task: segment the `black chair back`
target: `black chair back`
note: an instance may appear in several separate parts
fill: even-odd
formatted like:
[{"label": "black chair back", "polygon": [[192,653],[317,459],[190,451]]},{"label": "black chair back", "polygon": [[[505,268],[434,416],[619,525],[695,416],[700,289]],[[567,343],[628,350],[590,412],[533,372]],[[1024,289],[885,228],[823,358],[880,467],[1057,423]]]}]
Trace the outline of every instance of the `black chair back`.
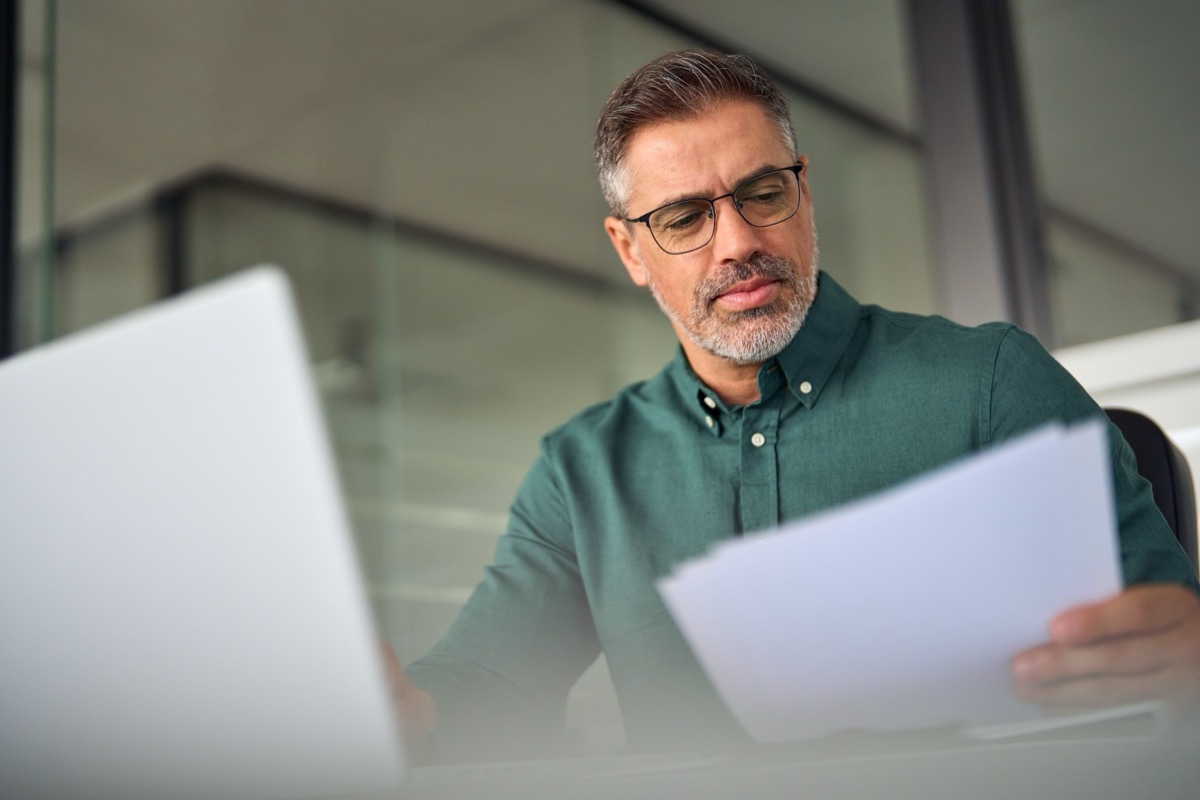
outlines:
[{"label": "black chair back", "polygon": [[1124,409],[1106,408],[1105,412],[1121,431],[1136,456],[1139,473],[1151,483],[1155,501],[1195,568],[1198,564],[1197,545],[1197,510],[1194,484],[1186,457],[1154,421],[1140,412]]}]

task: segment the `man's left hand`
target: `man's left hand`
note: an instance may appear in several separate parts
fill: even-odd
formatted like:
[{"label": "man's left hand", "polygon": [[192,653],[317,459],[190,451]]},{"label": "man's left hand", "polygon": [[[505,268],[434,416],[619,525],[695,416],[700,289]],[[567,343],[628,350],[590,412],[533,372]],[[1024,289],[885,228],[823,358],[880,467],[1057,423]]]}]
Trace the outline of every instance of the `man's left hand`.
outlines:
[{"label": "man's left hand", "polygon": [[1067,711],[1148,700],[1163,700],[1175,707],[1195,709],[1200,703],[1200,597],[1180,585],[1147,585],[1130,588],[1105,601],[1072,609],[1057,615],[1049,625],[1050,643],[1019,653],[1012,661],[1013,690],[1019,698],[1052,711]]}]

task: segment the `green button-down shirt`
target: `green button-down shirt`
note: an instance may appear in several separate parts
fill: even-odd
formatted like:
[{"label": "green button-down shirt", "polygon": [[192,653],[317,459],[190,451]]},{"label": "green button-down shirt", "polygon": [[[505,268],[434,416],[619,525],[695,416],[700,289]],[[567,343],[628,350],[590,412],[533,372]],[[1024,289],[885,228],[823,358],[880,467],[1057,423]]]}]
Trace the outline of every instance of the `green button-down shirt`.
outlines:
[{"label": "green button-down shirt", "polygon": [[[701,554],[722,539],[771,527],[867,495],[1052,420],[1072,421],[1103,412],[1033,338],[1009,324],[963,327],[945,320],[861,305],[823,273],[816,299],[800,332],[788,347],[758,370],[759,401],[743,406],[727,406],[696,377],[681,352],[657,375],[584,412],[544,437],[541,452],[513,503],[509,528],[499,541],[493,565],[440,644],[408,670],[415,683],[434,694],[439,707],[439,745],[454,753],[489,747],[500,750],[535,731],[561,730],[566,696],[576,678],[604,650],[631,743],[672,746],[744,736],[718,699],[666,611],[653,583],[682,561]],[[1132,454],[1118,435],[1112,445],[1124,575],[1128,583],[1162,581],[1195,584],[1195,575],[1154,504],[1148,485],[1137,476]],[[863,532],[862,559],[872,558],[869,531]],[[846,592],[855,592],[855,575],[847,574]],[[987,569],[987,564],[962,564],[962,570]]]}]

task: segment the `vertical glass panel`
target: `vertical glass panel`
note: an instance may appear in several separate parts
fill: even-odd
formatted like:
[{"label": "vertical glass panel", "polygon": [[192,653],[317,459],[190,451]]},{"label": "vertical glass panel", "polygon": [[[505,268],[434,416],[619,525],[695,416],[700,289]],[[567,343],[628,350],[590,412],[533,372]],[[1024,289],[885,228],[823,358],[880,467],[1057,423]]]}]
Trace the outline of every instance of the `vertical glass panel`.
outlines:
[{"label": "vertical glass panel", "polygon": [[1196,314],[1185,307],[1189,288],[1175,276],[1161,269],[1153,259],[1128,250],[1088,230],[1051,217],[1047,239],[1050,279],[1049,288],[1056,330],[1061,341],[1067,345],[1116,337],[1134,331],[1150,329],[1174,323]]},{"label": "vertical glass panel", "polygon": [[53,324],[52,286],[54,254],[54,230],[52,211],[56,188],[53,179],[53,137],[55,128],[54,75],[56,61],[54,0],[22,0],[18,12],[21,26],[19,38],[17,133],[16,217],[15,221],[17,261],[16,290],[18,294],[16,344],[18,349],[28,347],[49,337]]},{"label": "vertical glass panel", "polygon": [[1048,223],[1052,311],[1058,341],[1066,346],[1195,318],[1200,311],[1200,230],[1193,223],[1200,211],[1200,164],[1193,154],[1200,111],[1196,96],[1200,59],[1194,40],[1200,29],[1200,4],[1158,0],[1133,4],[1111,0],[1080,3],[1067,0],[1014,0],[1013,8],[1035,155]]}]

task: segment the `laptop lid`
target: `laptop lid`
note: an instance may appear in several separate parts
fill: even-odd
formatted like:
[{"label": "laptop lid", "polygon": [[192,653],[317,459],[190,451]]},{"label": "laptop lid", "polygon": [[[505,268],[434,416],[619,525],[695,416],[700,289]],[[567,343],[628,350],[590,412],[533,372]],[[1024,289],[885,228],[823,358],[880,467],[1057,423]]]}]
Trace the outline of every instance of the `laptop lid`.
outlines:
[{"label": "laptop lid", "polygon": [[402,775],[402,758],[354,547],[286,279],[280,270],[260,267],[0,363],[0,783],[6,796],[100,797],[287,797],[354,793],[393,787]]}]

